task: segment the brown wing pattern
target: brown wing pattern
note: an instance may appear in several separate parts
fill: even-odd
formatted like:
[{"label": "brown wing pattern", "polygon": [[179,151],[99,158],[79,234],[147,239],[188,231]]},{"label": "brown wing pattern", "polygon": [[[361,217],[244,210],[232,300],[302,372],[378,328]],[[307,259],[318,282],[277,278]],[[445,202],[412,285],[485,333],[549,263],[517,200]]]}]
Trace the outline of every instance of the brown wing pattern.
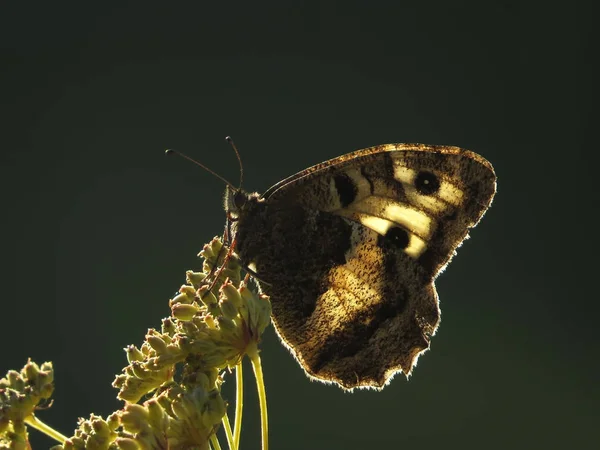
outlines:
[{"label": "brown wing pattern", "polygon": [[243,261],[254,266],[260,278],[268,282],[263,288],[272,297],[273,317],[277,332],[309,375],[323,381],[336,383],[344,388],[369,387],[382,388],[399,370],[409,375],[420,353],[427,349],[439,322],[439,308],[434,279],[490,204],[495,192],[495,176],[491,165],[479,155],[458,148],[415,144],[389,144],[358,151],[311,167],[275,185],[259,199],[254,199],[239,216],[238,249]]}]

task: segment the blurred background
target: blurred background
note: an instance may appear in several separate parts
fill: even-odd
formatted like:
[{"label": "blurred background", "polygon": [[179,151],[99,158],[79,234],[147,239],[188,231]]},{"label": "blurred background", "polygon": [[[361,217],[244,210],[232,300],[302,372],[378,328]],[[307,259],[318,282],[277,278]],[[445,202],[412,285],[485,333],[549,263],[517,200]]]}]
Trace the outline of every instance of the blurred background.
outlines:
[{"label": "blurred background", "polygon": [[[238,178],[238,162],[223,137],[233,135],[243,157],[246,189],[262,192],[279,180],[313,164],[363,147],[392,142],[456,145],[476,151],[492,162],[499,178],[495,203],[437,283],[442,305],[442,323],[429,352],[421,357],[410,381],[399,375],[383,392],[363,391],[351,394],[309,381],[270,329],[265,336],[262,352],[269,404],[271,447],[275,449],[454,448],[470,449],[597,448],[600,338],[596,332],[600,298],[591,284],[597,268],[597,131],[592,124],[594,69],[592,2],[412,2],[396,1],[198,2],[194,4],[108,2],[3,2],[0,8],[0,114],[1,282],[0,373],[21,368],[28,358],[54,362],[56,376],[55,405],[38,416],[69,436],[79,416],[106,415],[120,407],[111,381],[126,363],[123,346],[141,343],[145,332],[169,313],[168,301],[184,281],[185,269],[199,269],[198,250],[223,228],[222,184],[208,173],[178,158],[165,158],[163,149],[174,148],[196,158],[235,183]],[[248,365],[242,448],[257,449],[260,435],[254,382]],[[53,442],[31,430],[33,448],[47,448]],[[233,382],[226,383],[225,396],[233,400]]]}]

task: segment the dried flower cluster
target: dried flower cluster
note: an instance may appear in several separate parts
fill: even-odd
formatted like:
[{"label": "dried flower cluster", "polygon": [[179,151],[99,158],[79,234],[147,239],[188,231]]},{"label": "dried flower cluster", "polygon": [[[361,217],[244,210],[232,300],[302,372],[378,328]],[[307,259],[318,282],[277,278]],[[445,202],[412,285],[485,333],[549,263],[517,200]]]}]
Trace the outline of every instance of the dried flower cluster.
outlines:
[{"label": "dried flower cluster", "polygon": [[[245,355],[256,355],[262,334],[270,322],[271,307],[267,296],[255,294],[240,281],[240,266],[235,257],[230,258],[226,266],[216,271],[226,252],[219,239],[215,238],[210,244],[205,245],[200,255],[204,260],[202,272],[186,272],[187,283],[170,302],[171,317],[164,319],[160,331],[150,328],[141,347],[130,345],[125,349],[129,364],[115,380],[113,386],[119,389],[118,398],[126,402],[124,408],[105,419],[92,414],[89,419],[81,419],[73,436],[53,449],[159,449],[208,448],[223,420],[228,420],[226,416],[227,404],[221,395],[222,371],[238,366]],[[52,395],[52,365],[46,362],[41,369],[31,361],[20,373],[12,371],[0,383],[0,447],[27,443],[26,418],[35,418],[34,413],[39,403]],[[211,286],[205,282],[212,274],[218,274],[218,281]]]},{"label": "dried flower cluster", "polygon": [[0,379],[0,448],[26,449],[28,446],[27,423],[40,403],[49,399],[53,392],[54,374],[52,364],[47,362],[39,366],[30,359],[20,372],[9,370],[5,378]]}]

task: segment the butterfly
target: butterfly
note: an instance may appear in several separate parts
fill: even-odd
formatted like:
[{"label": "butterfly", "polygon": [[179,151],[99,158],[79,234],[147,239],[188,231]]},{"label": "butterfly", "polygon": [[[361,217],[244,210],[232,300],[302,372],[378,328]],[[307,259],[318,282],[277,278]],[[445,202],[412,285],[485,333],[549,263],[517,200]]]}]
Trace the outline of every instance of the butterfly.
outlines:
[{"label": "butterfly", "polygon": [[398,373],[410,374],[420,354],[427,350],[440,322],[440,312],[435,280],[490,205],[496,190],[496,178],[492,165],[478,154],[457,147],[416,144],[386,144],[353,152],[310,167],[274,185],[262,195],[227,187],[225,202],[236,252],[241,261],[257,279],[262,291],[271,297],[273,322],[279,336],[310,378],[338,385],[347,390],[365,387],[381,389]]}]

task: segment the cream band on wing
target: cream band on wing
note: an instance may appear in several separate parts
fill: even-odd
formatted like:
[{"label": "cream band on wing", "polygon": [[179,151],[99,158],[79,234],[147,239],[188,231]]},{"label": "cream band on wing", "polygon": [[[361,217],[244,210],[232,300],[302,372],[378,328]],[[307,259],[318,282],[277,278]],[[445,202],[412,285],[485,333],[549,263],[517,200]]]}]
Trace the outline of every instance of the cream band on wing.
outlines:
[{"label": "cream band on wing", "polygon": [[424,239],[430,238],[433,231],[434,225],[431,218],[424,213],[411,208],[407,205],[397,202],[388,204],[385,208],[385,217],[392,221],[401,225],[406,229]]},{"label": "cream band on wing", "polygon": [[434,196],[427,196],[420,193],[417,190],[413,185],[403,183],[404,192],[407,200],[409,201],[417,207],[419,207],[435,216],[442,213],[446,213],[449,209],[454,207],[446,202]]},{"label": "cream band on wing", "polygon": [[373,217],[386,219],[396,224],[401,226],[408,231],[417,235],[421,238],[427,240],[435,230],[436,225],[434,220],[428,216],[427,211],[421,211],[408,204],[396,201],[389,198],[376,197],[371,196],[347,206],[347,210]]},{"label": "cream band on wing", "polygon": [[371,183],[358,169],[354,169],[350,168],[344,172],[352,181],[357,190],[356,198],[363,198],[371,194]]}]

